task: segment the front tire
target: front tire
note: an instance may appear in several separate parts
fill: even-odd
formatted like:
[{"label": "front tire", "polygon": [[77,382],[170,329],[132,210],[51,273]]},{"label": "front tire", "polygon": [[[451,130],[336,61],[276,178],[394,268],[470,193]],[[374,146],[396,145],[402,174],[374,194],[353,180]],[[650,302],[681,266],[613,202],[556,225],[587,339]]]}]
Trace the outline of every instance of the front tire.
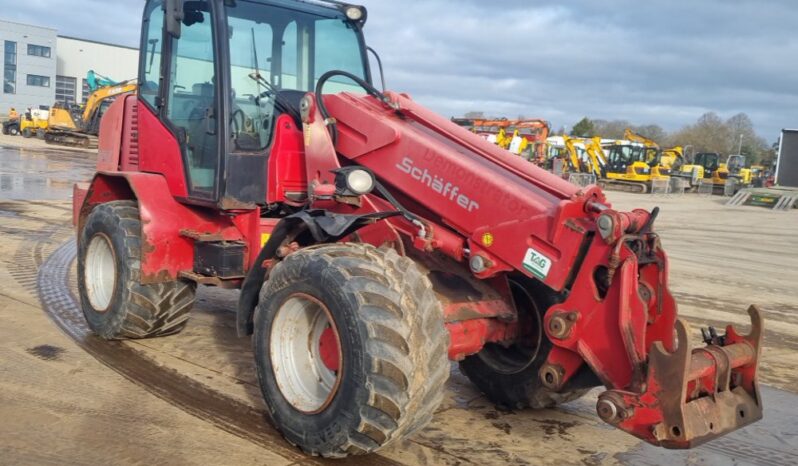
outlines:
[{"label": "front tire", "polygon": [[[542,322],[546,310],[556,302],[556,295],[544,286],[535,282],[510,280],[510,287],[525,330],[525,337],[519,342],[509,347],[489,343],[478,353],[468,357],[460,362],[460,368],[470,381],[486,395],[488,399],[502,409],[510,410],[527,408],[538,409],[550,408],[560,404],[576,400],[585,394],[590,388],[566,386],[561,392],[555,392],[544,386],[540,379],[539,372],[553,346],[545,334]],[[595,375],[579,373],[580,382],[587,380],[590,386],[595,379]]]},{"label": "front tire", "polygon": [[25,138],[30,138],[34,135],[33,134],[30,128],[24,128],[23,130],[22,128],[21,135]]},{"label": "front tire", "polygon": [[178,281],[148,285],[140,284],[141,225],[137,203],[130,201],[116,201],[96,206],[87,219],[78,243],[78,285],[82,310],[90,329],[100,337],[110,340],[157,337],[177,333],[186,326],[194,301],[196,285],[190,282]]},{"label": "front tire", "polygon": [[370,453],[425,426],[442,400],[445,382],[449,376],[448,333],[445,329],[442,309],[429,281],[409,259],[400,256],[392,249],[383,250],[366,245],[345,244],[309,248],[293,254],[275,266],[262,290],[255,316],[254,350],[261,389],[272,421],[288,440],[309,454],[333,457]]}]

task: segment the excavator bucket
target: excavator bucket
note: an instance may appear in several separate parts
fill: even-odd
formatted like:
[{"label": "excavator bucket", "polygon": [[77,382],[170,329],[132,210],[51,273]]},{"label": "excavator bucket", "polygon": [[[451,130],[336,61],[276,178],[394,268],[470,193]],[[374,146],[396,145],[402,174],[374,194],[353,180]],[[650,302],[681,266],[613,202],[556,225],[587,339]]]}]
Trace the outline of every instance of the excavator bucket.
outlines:
[{"label": "excavator bucket", "polygon": [[761,345],[763,322],[760,312],[754,305],[748,311],[751,318],[751,332],[745,336],[740,335],[732,326],[728,326],[726,336],[719,336],[711,329],[703,333],[709,344],[705,347],[693,349],[689,341],[689,325],[678,319],[676,326],[677,345],[675,351],[670,352],[659,342],[654,344],[649,355],[649,368],[647,381],[643,394],[610,389],[599,397],[597,409],[602,419],[652,444],[673,449],[691,448],[762,419],[762,406],[756,372]]}]

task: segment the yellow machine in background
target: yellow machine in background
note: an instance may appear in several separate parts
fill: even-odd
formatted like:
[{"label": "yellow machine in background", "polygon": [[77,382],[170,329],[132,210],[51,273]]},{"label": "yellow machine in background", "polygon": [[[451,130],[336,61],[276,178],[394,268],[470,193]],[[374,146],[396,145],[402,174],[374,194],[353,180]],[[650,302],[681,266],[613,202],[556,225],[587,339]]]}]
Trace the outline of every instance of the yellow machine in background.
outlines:
[{"label": "yellow machine in background", "polygon": [[662,150],[661,165],[666,169],[672,172],[677,171],[685,164],[686,160],[684,154],[684,149],[680,146]]},{"label": "yellow machine in background", "polygon": [[750,168],[746,168],[746,158],[741,155],[730,155],[725,162],[721,162],[721,156],[717,153],[705,153],[696,154],[692,163],[685,163],[680,168],[677,176],[690,180],[690,187],[695,188],[704,180],[710,180],[715,191],[724,191],[728,180],[735,180],[734,191],[752,186],[754,181],[754,171]]},{"label": "yellow machine in background", "polygon": [[602,137],[595,137],[590,139],[585,139],[585,150],[589,160],[591,173],[595,175],[598,180],[606,178],[606,170],[607,160],[606,155],[602,146]]},{"label": "yellow machine in background", "polygon": [[22,136],[26,138],[37,137],[47,131],[48,127],[49,112],[46,110],[37,109],[26,113],[19,119],[19,131]]},{"label": "yellow machine in background", "polygon": [[650,147],[641,142],[626,140],[621,140],[607,146],[606,178],[599,183],[604,187],[632,192],[645,193],[649,191],[654,180],[669,180],[668,171],[661,166],[661,151],[656,147]]},{"label": "yellow machine in background", "polygon": [[90,96],[82,109],[69,104],[57,103],[51,109],[48,122],[48,127],[45,133],[45,141],[49,143],[79,146],[87,148],[96,143],[96,137],[99,132],[99,125],[104,111],[114,100],[117,96],[136,91],[138,86],[135,80],[132,80],[97,88]]},{"label": "yellow machine in background", "polygon": [[718,173],[719,177],[725,180],[734,179],[737,185],[735,189],[739,189],[752,186],[753,177],[752,170],[746,167],[746,157],[742,155],[730,155],[725,164],[721,164]]},{"label": "yellow machine in background", "polygon": [[678,146],[673,148],[662,150],[658,143],[644,136],[634,133],[631,129],[627,128],[624,135],[624,139],[636,143],[642,144],[645,148],[646,155],[644,160],[657,176],[669,176],[674,165],[679,165],[679,160],[683,161],[683,148]]}]

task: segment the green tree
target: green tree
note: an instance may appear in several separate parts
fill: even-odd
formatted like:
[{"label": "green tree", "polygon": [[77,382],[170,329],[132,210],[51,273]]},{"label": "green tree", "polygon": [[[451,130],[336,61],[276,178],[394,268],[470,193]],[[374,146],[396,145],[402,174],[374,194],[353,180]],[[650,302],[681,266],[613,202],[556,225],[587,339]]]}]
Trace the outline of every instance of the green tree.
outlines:
[{"label": "green tree", "polygon": [[586,138],[595,136],[595,130],[594,125],[591,120],[585,117],[577,123],[572,129],[570,135],[576,137],[581,137]]}]

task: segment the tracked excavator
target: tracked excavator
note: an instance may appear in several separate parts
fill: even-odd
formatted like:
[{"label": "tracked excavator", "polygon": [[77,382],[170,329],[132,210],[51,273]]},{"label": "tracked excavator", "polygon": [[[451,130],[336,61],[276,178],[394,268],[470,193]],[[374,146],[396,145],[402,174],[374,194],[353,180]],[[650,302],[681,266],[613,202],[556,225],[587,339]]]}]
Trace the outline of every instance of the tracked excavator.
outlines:
[{"label": "tracked excavator", "polygon": [[668,259],[655,228],[658,211],[618,211],[597,186],[581,189],[501,149],[402,94],[375,88],[365,46],[366,8],[328,0],[299,1],[147,0],[145,6],[138,92],[120,96],[106,111],[100,129],[97,171],[89,184],[75,186],[74,205],[78,247],[78,294],[89,328],[106,340],[172,335],[186,326],[198,285],[241,289],[234,321],[241,337],[251,338],[259,383],[270,422],[292,443],[311,455],[338,457],[374,452],[425,427],[441,403],[452,360],[493,403],[510,408],[548,408],[580,397],[591,387],[602,386],[595,410],[604,421],[649,443],[668,448],[691,448],[761,419],[762,401],[757,380],[763,317],[751,306],[751,332],[706,330],[704,342],[695,346],[668,287]]},{"label": "tracked excavator", "polygon": [[87,80],[90,84],[91,94],[82,109],[74,104],[61,102],[55,103],[51,108],[44,137],[45,141],[49,144],[55,144],[81,147],[85,148],[96,147],[100,123],[104,113],[116,97],[125,94],[135,92],[137,88],[136,79],[122,82],[115,82],[90,71]]}]

